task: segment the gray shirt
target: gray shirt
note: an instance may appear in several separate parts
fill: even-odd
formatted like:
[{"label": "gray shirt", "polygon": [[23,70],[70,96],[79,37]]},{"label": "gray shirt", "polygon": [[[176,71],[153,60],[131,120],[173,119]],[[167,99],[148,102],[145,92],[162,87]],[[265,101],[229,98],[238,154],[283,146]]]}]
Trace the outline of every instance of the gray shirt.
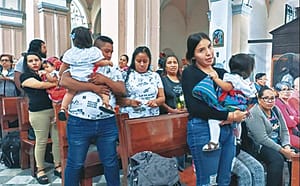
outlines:
[{"label": "gray shirt", "polygon": [[280,126],[279,136],[281,141],[281,145],[280,145],[276,143],[270,138],[272,130],[272,125],[268,119],[263,112],[258,104],[256,104],[249,110],[250,114],[245,121],[250,134],[249,134],[252,139],[253,139],[255,143],[271,148],[279,152],[282,147],[280,146],[290,145],[290,139],[287,127],[284,119],[279,109],[275,106],[274,106],[277,111],[276,115],[278,120],[278,123]]}]

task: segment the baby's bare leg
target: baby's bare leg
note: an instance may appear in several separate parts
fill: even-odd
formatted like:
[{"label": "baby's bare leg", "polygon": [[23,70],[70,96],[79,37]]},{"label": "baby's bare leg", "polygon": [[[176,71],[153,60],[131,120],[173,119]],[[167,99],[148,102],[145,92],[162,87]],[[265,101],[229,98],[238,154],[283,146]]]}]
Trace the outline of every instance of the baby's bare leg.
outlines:
[{"label": "baby's bare leg", "polygon": [[77,92],[73,91],[67,90],[67,91],[63,98],[61,106],[61,109],[66,110],[68,109],[68,106],[71,102],[76,93]]},{"label": "baby's bare leg", "polygon": [[109,95],[103,94],[101,94],[102,102],[103,100],[103,105],[108,106],[109,106]]}]

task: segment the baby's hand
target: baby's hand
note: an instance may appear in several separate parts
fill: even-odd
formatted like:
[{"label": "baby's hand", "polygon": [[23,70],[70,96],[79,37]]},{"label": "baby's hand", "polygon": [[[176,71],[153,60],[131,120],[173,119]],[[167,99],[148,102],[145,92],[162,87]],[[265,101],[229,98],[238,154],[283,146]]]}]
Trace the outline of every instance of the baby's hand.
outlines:
[{"label": "baby's hand", "polygon": [[112,67],[113,66],[113,62],[109,60],[105,60],[105,64],[111,66]]},{"label": "baby's hand", "polygon": [[41,71],[38,71],[39,76],[42,76],[48,73],[44,70],[39,70]]},{"label": "baby's hand", "polygon": [[219,77],[218,76],[218,75],[216,71],[213,71],[208,74],[213,80]]}]

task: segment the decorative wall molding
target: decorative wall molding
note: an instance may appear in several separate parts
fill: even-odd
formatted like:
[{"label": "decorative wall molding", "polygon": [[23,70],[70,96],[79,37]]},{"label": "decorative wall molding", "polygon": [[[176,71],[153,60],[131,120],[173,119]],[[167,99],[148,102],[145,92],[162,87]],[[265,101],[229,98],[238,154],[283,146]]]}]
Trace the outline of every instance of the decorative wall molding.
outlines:
[{"label": "decorative wall molding", "polygon": [[55,10],[55,11],[64,12],[68,12],[69,10],[69,8],[64,6],[57,5],[45,2],[42,2],[38,3],[38,10],[41,11],[44,9]]},{"label": "decorative wall molding", "polygon": [[250,15],[252,10],[252,7],[248,6],[245,4],[241,4],[235,5],[237,4],[233,5],[232,6],[232,15],[236,15],[241,14],[246,15]]},{"label": "decorative wall molding", "polygon": [[26,19],[26,14],[24,12],[16,10],[10,9],[0,8],[0,24],[18,27],[24,27],[24,21],[22,21]]}]

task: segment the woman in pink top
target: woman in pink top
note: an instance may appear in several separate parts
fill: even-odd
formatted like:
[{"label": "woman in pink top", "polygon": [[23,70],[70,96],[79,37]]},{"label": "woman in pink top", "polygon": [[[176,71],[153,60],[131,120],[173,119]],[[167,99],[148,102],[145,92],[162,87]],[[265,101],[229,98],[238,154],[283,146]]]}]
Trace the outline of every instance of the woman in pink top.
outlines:
[{"label": "woman in pink top", "polygon": [[278,98],[277,98],[275,103],[279,108],[283,115],[287,125],[289,131],[290,137],[290,141],[292,146],[298,149],[300,149],[300,132],[297,127],[299,124],[300,119],[299,118],[296,111],[288,104],[288,100],[291,94],[291,87],[289,83],[287,82],[280,82],[276,84],[275,88],[278,93]]}]

